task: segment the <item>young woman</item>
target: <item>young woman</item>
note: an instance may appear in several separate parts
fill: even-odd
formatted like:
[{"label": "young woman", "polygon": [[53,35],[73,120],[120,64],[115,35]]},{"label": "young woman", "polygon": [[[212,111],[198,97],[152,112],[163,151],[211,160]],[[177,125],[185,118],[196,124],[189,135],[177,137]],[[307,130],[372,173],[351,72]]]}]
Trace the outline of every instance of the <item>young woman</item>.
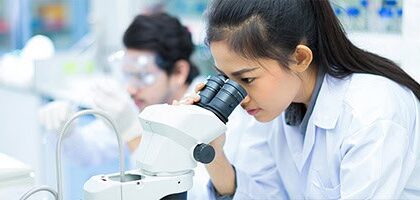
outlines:
[{"label": "young woman", "polygon": [[[271,154],[276,164],[259,168],[263,170],[250,175],[231,165],[223,153],[223,136],[212,143],[217,153],[215,161],[207,166],[216,197],[227,195],[239,199],[373,199],[420,198],[420,85],[390,60],[360,49],[352,44],[347,37],[327,0],[214,0],[208,11],[208,44],[214,57],[216,68],[222,73],[241,84],[249,94],[240,105],[260,122],[274,121],[266,154]],[[196,96],[184,99],[184,103],[198,100]],[[250,162],[258,163],[258,159]]]}]

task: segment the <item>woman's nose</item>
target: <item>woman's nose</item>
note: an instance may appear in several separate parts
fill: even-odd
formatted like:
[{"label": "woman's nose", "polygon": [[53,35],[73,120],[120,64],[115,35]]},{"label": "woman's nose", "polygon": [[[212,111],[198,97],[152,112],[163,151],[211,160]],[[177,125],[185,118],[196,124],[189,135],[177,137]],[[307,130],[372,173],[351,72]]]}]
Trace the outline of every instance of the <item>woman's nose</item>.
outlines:
[{"label": "woman's nose", "polygon": [[241,102],[241,105],[242,107],[249,103],[250,99],[251,100],[248,94]]},{"label": "woman's nose", "polygon": [[130,96],[132,96],[136,94],[138,92],[139,88],[135,88],[137,87],[130,85],[128,86],[127,87],[127,92],[128,92]]}]

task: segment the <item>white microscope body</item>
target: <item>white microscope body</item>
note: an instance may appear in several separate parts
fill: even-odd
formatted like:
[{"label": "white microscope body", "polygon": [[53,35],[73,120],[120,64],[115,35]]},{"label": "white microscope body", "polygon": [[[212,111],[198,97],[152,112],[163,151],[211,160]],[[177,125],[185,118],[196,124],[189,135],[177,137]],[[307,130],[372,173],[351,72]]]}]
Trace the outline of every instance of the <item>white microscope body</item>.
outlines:
[{"label": "white microscope body", "polygon": [[139,117],[143,130],[137,161],[138,169],[126,172],[124,177],[126,181],[121,181],[121,173],[94,176],[84,184],[85,200],[107,200],[168,199],[186,199],[186,193],[192,186],[193,170],[196,166],[196,162],[209,163],[213,160],[215,153],[214,149],[207,144],[225,132],[228,117],[234,109],[247,95],[246,91],[237,83],[220,75],[209,77],[204,89],[200,91],[201,100],[195,105],[182,105],[176,106],[164,104],[148,106],[140,113]]},{"label": "white microscope body", "polygon": [[[144,131],[142,134],[142,139],[139,148],[140,154],[136,162],[138,169],[125,172],[125,182],[120,182],[120,174],[97,175],[88,180],[84,185],[85,195],[85,200],[127,200],[150,199],[160,199],[172,194],[184,193],[192,187],[193,169],[197,166],[196,160],[204,159],[206,163],[212,160],[214,155],[214,150],[206,145],[217,137],[225,132],[226,128],[225,124],[214,114],[209,110],[193,105],[184,105],[176,106],[164,104],[148,106],[140,113],[139,118]],[[208,160],[210,155],[211,160]]]}]

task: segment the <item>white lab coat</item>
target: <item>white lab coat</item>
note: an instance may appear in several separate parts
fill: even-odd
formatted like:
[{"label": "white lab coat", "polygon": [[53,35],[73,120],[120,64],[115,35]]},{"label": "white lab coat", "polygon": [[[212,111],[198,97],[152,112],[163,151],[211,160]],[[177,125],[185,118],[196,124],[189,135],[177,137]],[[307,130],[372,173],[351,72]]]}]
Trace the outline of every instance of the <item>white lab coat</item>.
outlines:
[{"label": "white lab coat", "polygon": [[[326,74],[313,111],[308,123],[308,127],[305,135],[300,134],[298,127],[289,126],[285,123],[284,113],[272,122],[268,142],[252,150],[261,154],[243,158],[250,165],[236,166],[237,188],[233,199],[394,199],[398,198],[411,199],[420,199],[420,102],[411,91],[388,79],[379,76],[364,74],[354,74],[344,79],[336,79]],[[249,174],[247,167],[253,167],[260,170]],[[214,189],[211,197],[215,198]],[[260,155],[264,160],[260,163]],[[267,156],[272,156],[270,162]]]}]

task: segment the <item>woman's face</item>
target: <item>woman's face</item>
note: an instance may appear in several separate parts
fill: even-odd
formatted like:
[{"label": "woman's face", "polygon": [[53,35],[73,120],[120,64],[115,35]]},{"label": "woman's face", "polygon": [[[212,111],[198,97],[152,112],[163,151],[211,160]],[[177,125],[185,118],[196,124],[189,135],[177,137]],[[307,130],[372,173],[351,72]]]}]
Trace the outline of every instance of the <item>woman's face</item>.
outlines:
[{"label": "woman's face", "polygon": [[222,72],[230,78],[238,83],[247,91],[248,95],[242,102],[241,105],[247,112],[261,122],[267,122],[272,120],[282,113],[292,102],[298,100],[301,91],[302,81],[298,76],[279,64],[276,60],[270,59],[260,59],[254,60],[246,59],[232,51],[224,41],[217,41],[210,44],[211,51],[214,58],[217,69]]}]

